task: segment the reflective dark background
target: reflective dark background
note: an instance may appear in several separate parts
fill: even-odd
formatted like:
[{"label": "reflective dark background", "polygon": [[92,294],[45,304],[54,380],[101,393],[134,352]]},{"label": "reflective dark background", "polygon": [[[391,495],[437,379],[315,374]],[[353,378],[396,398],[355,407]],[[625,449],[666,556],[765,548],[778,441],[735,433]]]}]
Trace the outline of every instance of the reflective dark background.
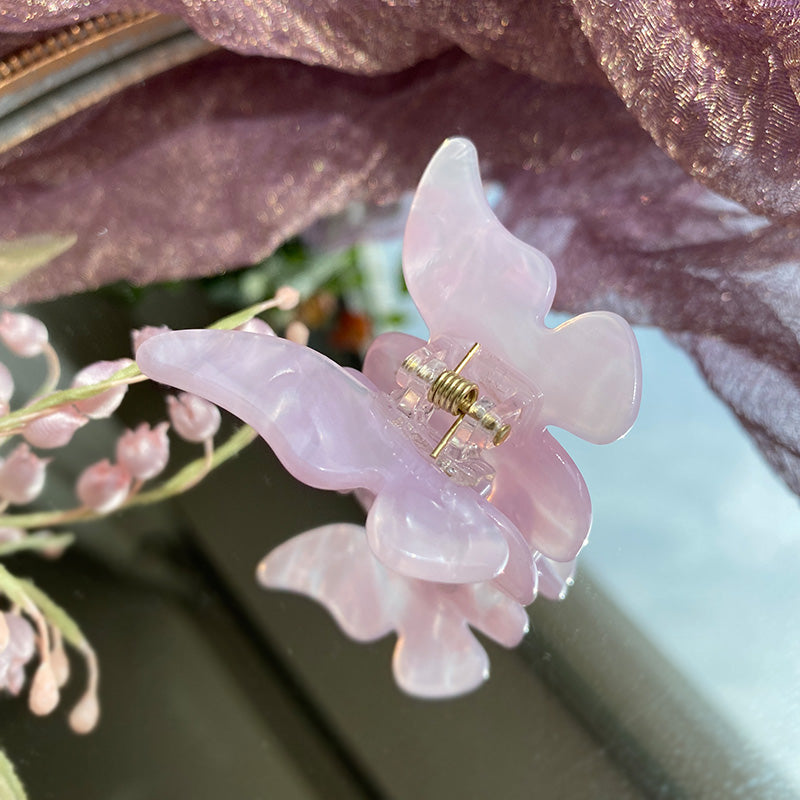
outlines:
[{"label": "reflective dark background", "polygon": [[[642,502],[641,487],[660,476],[671,492],[657,491],[679,521],[691,517],[695,496],[680,492],[685,466],[659,465],[645,405],[641,433],[596,453],[607,479],[601,479],[588,455],[576,454],[595,497],[596,526],[575,586],[563,604],[538,600],[530,609],[533,630],[519,649],[510,652],[489,643],[492,677],[477,693],[444,703],[406,698],[391,682],[391,640],[365,646],[347,641],[324,611],[304,598],[262,591],[254,582],[254,566],[270,548],[294,534],[330,521],[361,521],[361,511],[349,497],[311,490],[290,478],[260,441],[170,504],[136,510],[79,530],[79,543],[56,563],[18,555],[12,566],[17,573],[30,574],[79,621],[101,657],[103,722],[92,736],[72,736],[60,710],[45,720],[31,717],[23,700],[5,700],[0,736],[34,798],[217,798],[223,794],[245,798],[469,797],[473,798],[794,797],[792,761],[759,736],[759,720],[743,727],[704,684],[702,671],[685,669],[670,650],[670,640],[692,625],[700,639],[723,652],[730,636],[714,626],[712,610],[694,602],[693,571],[671,567],[660,553],[663,510]],[[55,344],[78,364],[128,352],[128,329],[159,320],[176,327],[203,326],[221,314],[204,289],[190,285],[150,290],[133,303],[108,293],[80,296],[32,308],[62,340]],[[73,478],[86,463],[109,453],[120,425],[163,416],[162,398],[155,386],[132,387],[118,422],[94,423],[76,436],[71,459],[55,461],[47,503],[69,505]],[[790,664],[797,664],[797,638],[777,644]],[[652,361],[644,332],[645,374],[675,368]],[[682,433],[665,426],[655,437],[668,449]],[[767,673],[752,695],[768,703]],[[785,685],[787,706],[797,702],[797,684]],[[187,445],[174,451],[176,461],[198,455]],[[765,618],[768,611],[753,595],[748,603]],[[723,604],[741,593],[735,586],[717,599]],[[64,709],[79,689],[78,680],[68,687]],[[669,373],[674,392],[692,392]],[[675,527],[672,548],[688,547]],[[731,653],[733,675],[747,667]],[[640,585],[625,576],[630,570],[643,572]],[[707,558],[696,548],[683,561]],[[650,528],[632,532],[637,519]],[[625,474],[641,472],[638,485]],[[759,481],[774,480],[766,468]]]}]

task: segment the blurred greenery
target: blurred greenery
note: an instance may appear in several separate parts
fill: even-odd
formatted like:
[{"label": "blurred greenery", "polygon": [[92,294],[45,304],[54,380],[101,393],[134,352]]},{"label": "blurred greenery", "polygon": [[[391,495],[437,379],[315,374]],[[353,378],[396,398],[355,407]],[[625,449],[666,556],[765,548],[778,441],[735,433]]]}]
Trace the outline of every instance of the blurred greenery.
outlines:
[{"label": "blurred greenery", "polygon": [[[221,312],[237,310],[272,297],[280,286],[291,285],[299,290],[304,302],[322,294],[336,300],[334,311],[351,310],[366,316],[374,327],[400,328],[407,318],[400,310],[382,311],[375,307],[373,285],[374,279],[365,265],[364,247],[357,245],[331,253],[321,253],[311,249],[301,238],[292,238],[262,262],[192,281]],[[101,288],[97,293],[114,302],[130,307],[141,301],[150,293],[180,292],[186,282],[167,282],[140,287],[121,282]],[[387,275],[387,283],[399,299],[409,293],[397,263],[395,275]],[[295,314],[273,310],[266,314],[268,321],[278,329],[282,329]],[[328,320],[329,328],[336,320]]]}]

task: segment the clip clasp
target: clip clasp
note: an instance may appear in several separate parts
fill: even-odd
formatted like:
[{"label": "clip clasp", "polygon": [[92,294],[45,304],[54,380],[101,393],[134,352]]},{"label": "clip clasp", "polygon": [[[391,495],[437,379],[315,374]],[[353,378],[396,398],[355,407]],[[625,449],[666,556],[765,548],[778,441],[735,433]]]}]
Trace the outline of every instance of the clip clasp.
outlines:
[{"label": "clip clasp", "polygon": [[492,433],[492,442],[496,446],[506,441],[511,432],[511,425],[503,422],[497,415],[478,402],[480,391],[478,384],[464,378],[459,374],[482,347],[476,342],[453,370],[444,370],[435,377],[430,368],[425,366],[416,353],[410,354],[402,363],[403,368],[418,375],[424,382],[431,382],[427,397],[434,406],[457,417],[448,430],[430,454],[432,458],[437,459],[447,444],[453,437],[466,416],[469,415],[488,431]]},{"label": "clip clasp", "polygon": [[[464,341],[448,336],[440,336],[405,357],[396,374],[397,390],[391,394],[390,403],[395,410],[394,423],[403,428],[420,451],[430,456],[438,467],[457,483],[475,488],[481,495],[490,492],[495,470],[483,452],[505,443],[523,414],[538,406],[542,394],[528,380],[477,342],[469,346]],[[447,421],[446,414],[456,419]],[[457,361],[455,368],[448,366]]]}]

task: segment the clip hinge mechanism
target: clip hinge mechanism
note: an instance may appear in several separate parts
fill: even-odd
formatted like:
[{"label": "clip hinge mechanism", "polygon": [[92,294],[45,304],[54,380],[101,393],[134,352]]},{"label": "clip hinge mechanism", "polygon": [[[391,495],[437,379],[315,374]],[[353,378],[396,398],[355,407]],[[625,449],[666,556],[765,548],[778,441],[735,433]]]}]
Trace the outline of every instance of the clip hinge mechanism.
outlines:
[{"label": "clip hinge mechanism", "polygon": [[466,416],[473,418],[484,428],[493,434],[493,445],[499,445],[506,441],[511,432],[511,426],[503,423],[491,410],[486,410],[477,402],[481,391],[477,384],[462,377],[460,373],[481,348],[480,343],[475,343],[469,350],[453,370],[445,370],[435,376],[428,367],[421,362],[415,353],[410,354],[403,362],[403,368],[417,375],[423,380],[430,384],[427,397],[434,406],[456,416],[456,419],[430,454],[432,458],[437,459],[448,443],[453,437]]}]

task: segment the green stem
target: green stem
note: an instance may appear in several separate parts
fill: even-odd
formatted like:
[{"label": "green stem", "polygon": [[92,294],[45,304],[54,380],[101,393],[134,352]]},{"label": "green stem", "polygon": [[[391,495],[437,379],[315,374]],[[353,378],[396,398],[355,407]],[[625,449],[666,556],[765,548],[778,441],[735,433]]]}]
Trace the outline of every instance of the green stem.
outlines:
[{"label": "green stem", "polygon": [[[0,417],[0,438],[19,433],[25,424],[56,407],[71,404],[77,401],[87,399],[116,386],[141,382],[149,379],[143,374],[135,363],[123,368],[107,379],[91,385],[66,389],[52,393],[16,411]],[[221,319],[208,327],[212,329],[231,329],[243,324],[264,311],[275,306],[277,301],[271,299],[251,306]]]},{"label": "green stem", "polygon": [[159,487],[136,495],[127,502],[124,507],[150,504],[162,501],[183,492],[187,483],[193,480],[196,475],[208,469],[209,472],[237,454],[259,436],[256,431],[247,425],[241,427],[225,442],[215,450],[209,467],[205,456],[197,459],[184,467],[175,475]]},{"label": "green stem", "polygon": [[147,380],[134,363],[118,371],[108,379],[88,386],[71,388],[55,392],[25,407],[6,415],[0,421],[0,436],[10,431],[14,431],[23,425],[55,407],[69,404],[92,397],[106,390],[122,384],[130,384]]},{"label": "green stem", "polygon": [[57,385],[60,378],[61,372],[60,361],[56,351],[49,342],[46,342],[43,351],[47,364],[47,375],[43,384],[36,392],[33,396],[33,399],[39,398],[52,392]]},{"label": "green stem", "polygon": [[250,306],[242,310],[229,315],[218,320],[210,325],[208,329],[218,329],[227,330],[237,328],[259,314],[269,309],[277,307],[278,302],[274,298]]},{"label": "green stem", "polygon": [[[159,486],[148,491],[132,495],[117,511],[127,508],[159,502],[179,494],[191,487],[191,482],[208,467],[205,456],[188,464],[171,478]],[[84,508],[77,508],[64,511],[37,512],[28,514],[9,514],[0,516],[0,527],[6,526],[25,529],[46,528],[70,522],[86,522],[100,519],[107,515]],[[248,426],[242,426],[214,452],[209,471],[214,469],[238,453],[257,437],[257,432]]]},{"label": "green stem", "polygon": [[51,534],[39,534],[28,536],[22,539],[0,544],[0,557],[4,557],[18,552],[36,550],[64,549],[72,544],[74,540],[74,535],[67,533],[55,535]]}]

